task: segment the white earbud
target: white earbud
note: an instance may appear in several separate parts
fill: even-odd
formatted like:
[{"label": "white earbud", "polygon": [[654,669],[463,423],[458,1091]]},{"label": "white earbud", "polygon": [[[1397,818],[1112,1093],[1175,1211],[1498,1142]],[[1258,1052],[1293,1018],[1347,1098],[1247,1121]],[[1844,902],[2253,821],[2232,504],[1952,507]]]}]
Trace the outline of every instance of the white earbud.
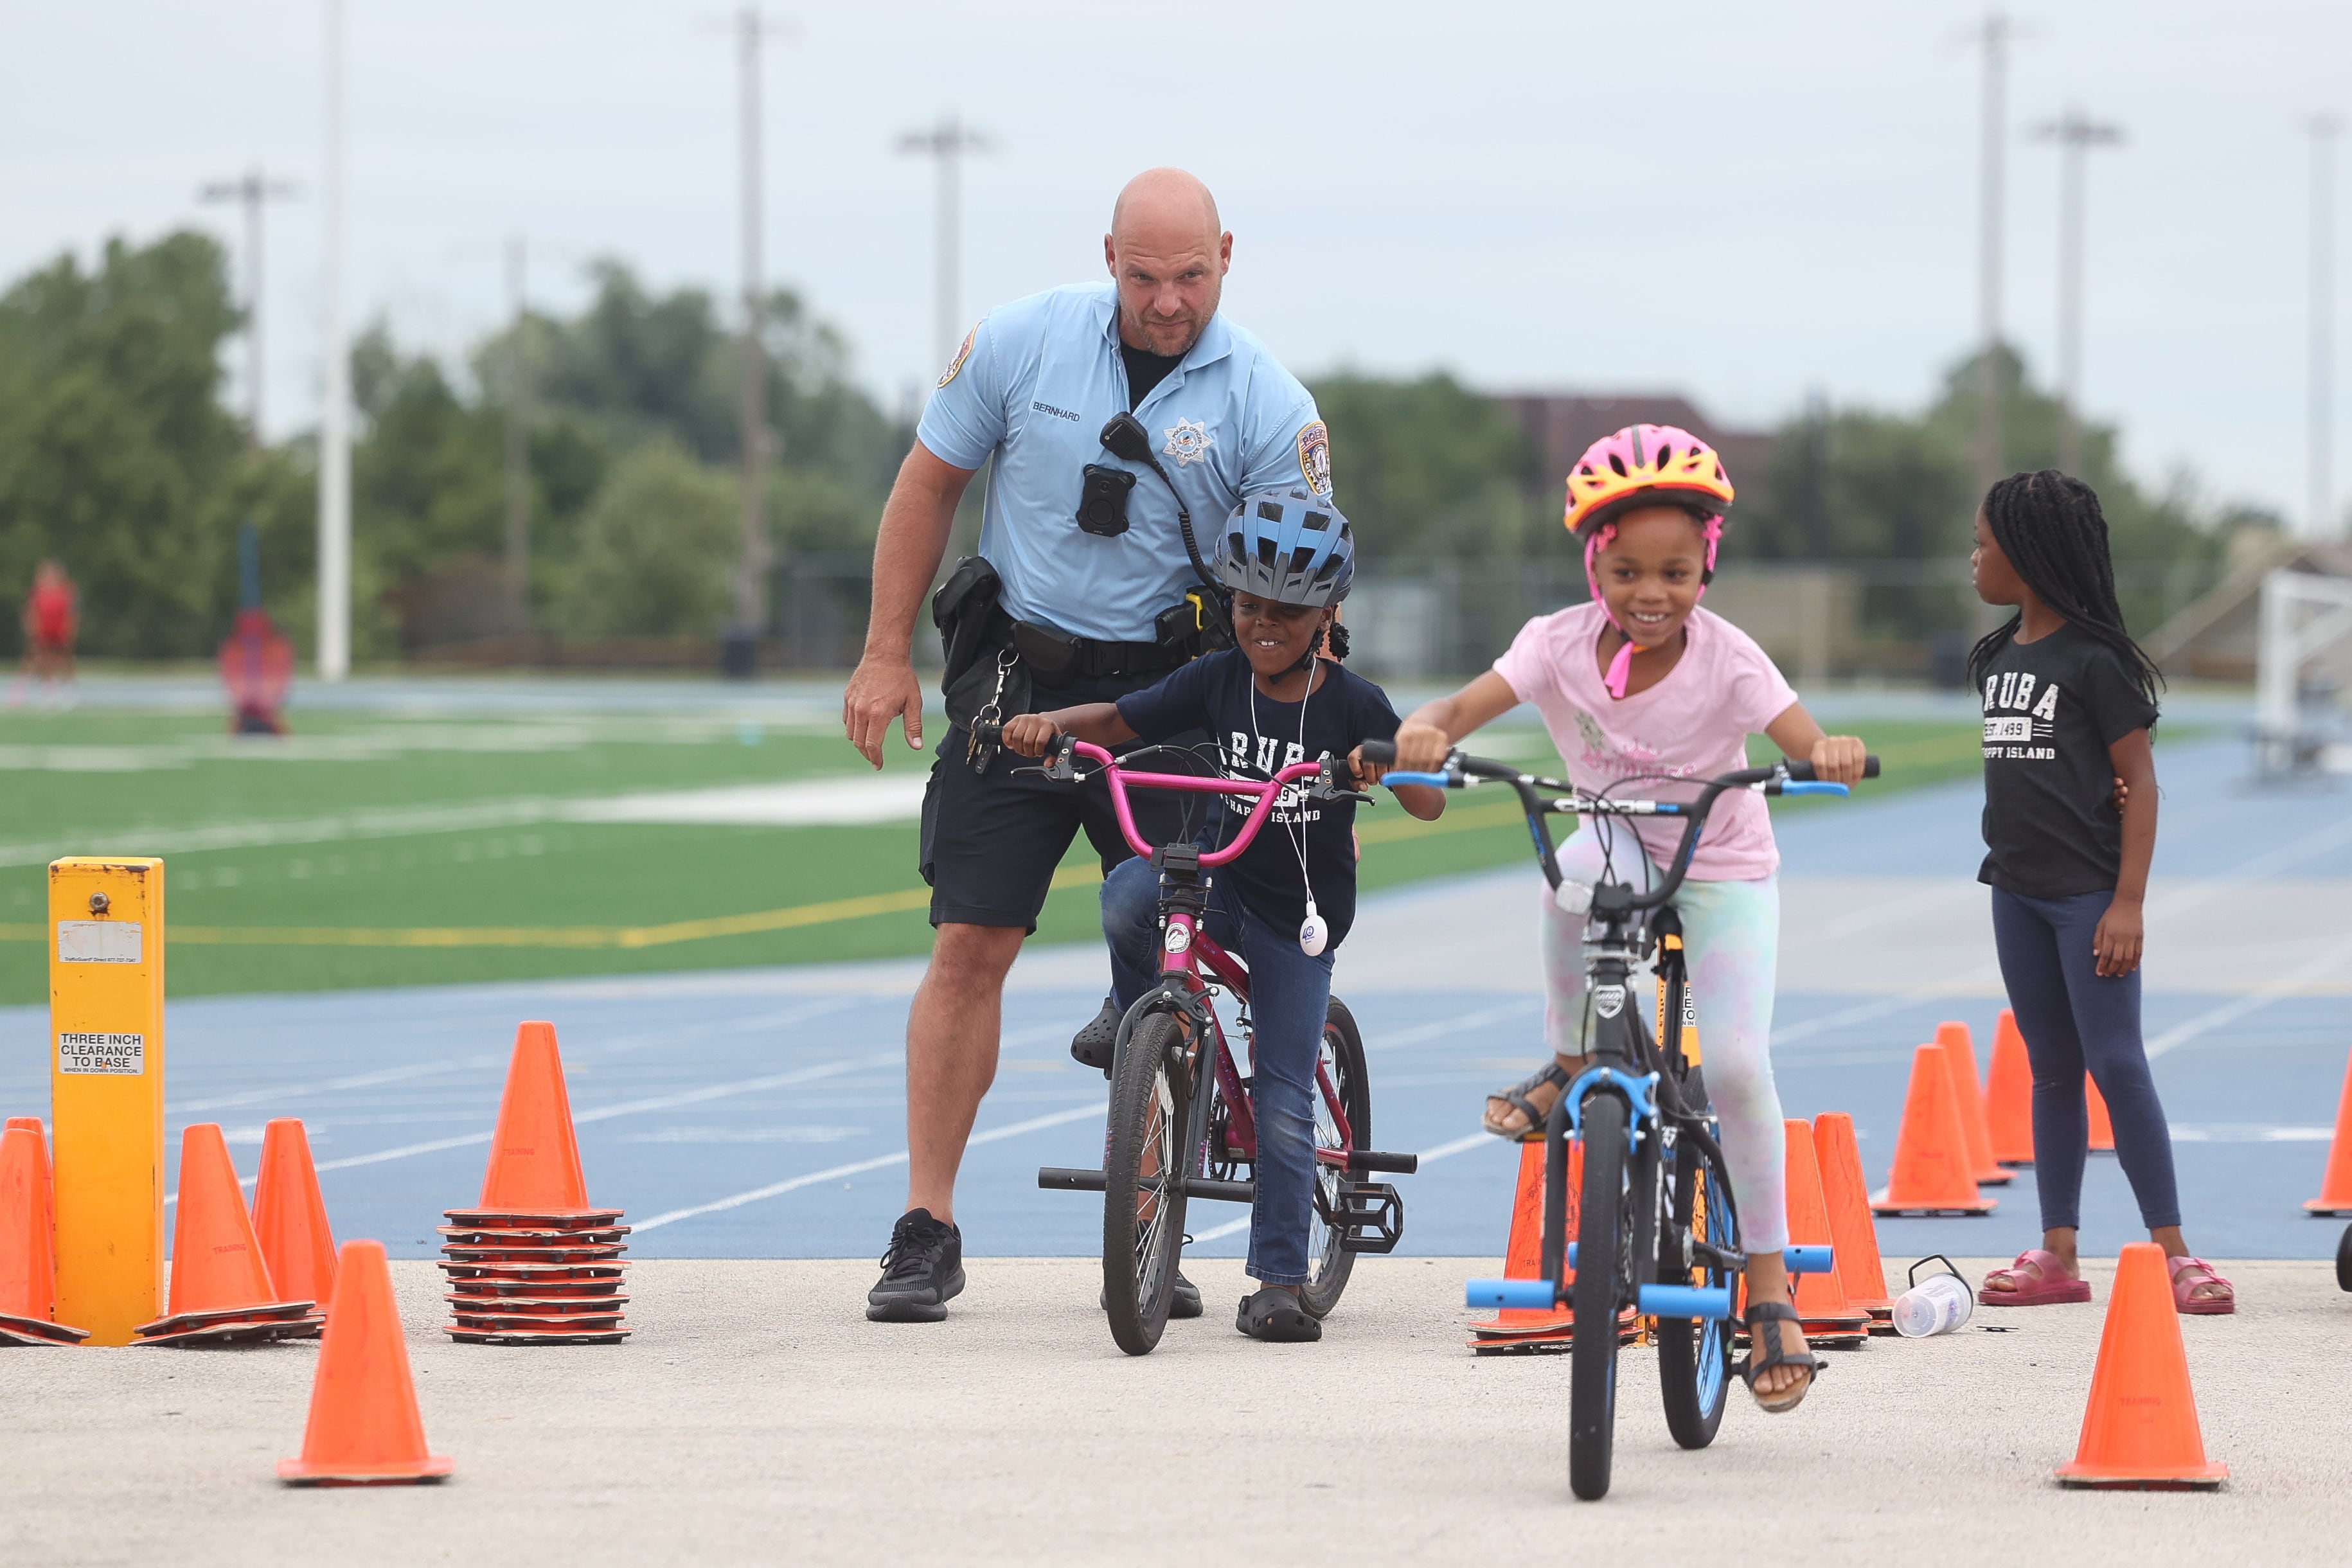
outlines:
[{"label": "white earbud", "polygon": [[1319,956],[1324,951],[1328,942],[1328,930],[1310,897],[1306,905],[1306,917],[1299,929],[1299,942],[1303,952],[1309,956]]}]

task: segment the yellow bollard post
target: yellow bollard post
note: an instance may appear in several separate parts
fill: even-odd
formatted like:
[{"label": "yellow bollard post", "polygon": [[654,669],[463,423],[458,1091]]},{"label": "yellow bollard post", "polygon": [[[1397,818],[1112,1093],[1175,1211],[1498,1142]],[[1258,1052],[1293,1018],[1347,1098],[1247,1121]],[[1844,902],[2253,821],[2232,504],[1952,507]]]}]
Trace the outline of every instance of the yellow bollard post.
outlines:
[{"label": "yellow bollard post", "polygon": [[58,1321],[89,1327],[91,1345],[127,1345],[134,1327],[162,1316],[163,1301],[163,1002],[164,996],[163,862],[157,858],[68,858],[49,866],[52,1110]]}]

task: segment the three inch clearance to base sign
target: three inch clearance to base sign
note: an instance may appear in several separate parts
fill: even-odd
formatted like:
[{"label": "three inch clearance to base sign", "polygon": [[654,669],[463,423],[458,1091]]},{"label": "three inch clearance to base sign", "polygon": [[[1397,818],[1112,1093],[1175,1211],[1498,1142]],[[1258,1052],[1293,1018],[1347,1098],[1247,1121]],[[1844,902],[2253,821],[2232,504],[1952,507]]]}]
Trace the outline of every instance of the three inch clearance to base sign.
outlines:
[{"label": "three inch clearance to base sign", "polygon": [[143,1034],[125,1032],[58,1032],[58,1071],[66,1074],[102,1074],[137,1076],[145,1071],[145,1041]]}]

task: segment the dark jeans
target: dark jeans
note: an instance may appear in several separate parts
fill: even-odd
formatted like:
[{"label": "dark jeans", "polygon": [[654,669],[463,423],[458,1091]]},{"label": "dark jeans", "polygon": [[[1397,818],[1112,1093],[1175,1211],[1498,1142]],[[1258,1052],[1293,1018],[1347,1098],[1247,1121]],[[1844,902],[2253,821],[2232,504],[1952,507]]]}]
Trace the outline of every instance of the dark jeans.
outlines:
[{"label": "dark jeans", "polygon": [[[1296,931],[1280,931],[1244,909],[1228,884],[1213,886],[1203,930],[1213,942],[1240,956],[1249,970],[1254,1033],[1252,1104],[1258,1144],[1247,1268],[1252,1277],[1268,1285],[1302,1285],[1308,1279],[1307,1234],[1313,1215],[1316,1069],[1328,1007],[1333,952],[1309,957],[1301,950]],[[1131,858],[1107,875],[1100,892],[1103,926],[1111,958],[1115,998],[1122,1012],[1157,983],[1160,962],[1158,918],[1158,872],[1148,861]]]},{"label": "dark jeans", "polygon": [[2089,1140],[2084,1079],[2086,1069],[2109,1109],[2118,1157],[2149,1229],[2179,1225],[2180,1211],[2168,1129],[2141,1040],[2141,974],[2103,978],[2097,974],[2093,933],[2113,899],[2107,890],[2051,900],[2030,898],[1996,887],[1991,899],[1994,934],[2005,986],[2032,1064],[2035,1174],[2044,1229],[2078,1227],[2080,1191]]}]

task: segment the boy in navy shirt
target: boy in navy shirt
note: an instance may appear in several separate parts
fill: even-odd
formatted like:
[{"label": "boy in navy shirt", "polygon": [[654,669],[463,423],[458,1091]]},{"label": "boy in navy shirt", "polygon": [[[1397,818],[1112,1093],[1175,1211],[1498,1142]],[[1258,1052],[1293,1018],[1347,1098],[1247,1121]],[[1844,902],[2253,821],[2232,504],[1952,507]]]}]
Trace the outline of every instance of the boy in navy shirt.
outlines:
[{"label": "boy in navy shirt", "polygon": [[[1360,787],[1375,784],[1384,770],[1360,758],[1361,742],[1391,739],[1400,722],[1382,690],[1322,654],[1328,633],[1344,654],[1335,610],[1353,580],[1354,550],[1348,522],[1326,502],[1299,491],[1247,495],[1229,521],[1213,567],[1229,589],[1237,647],[1195,659],[1151,688],[1118,700],[1016,718],[1004,726],[1007,747],[1038,756],[1063,732],[1105,747],[1207,730],[1226,776],[1265,781],[1294,763],[1346,756]],[[1239,953],[1250,970],[1257,1154],[1248,1268],[1260,1288],[1242,1301],[1235,1324],[1242,1333],[1270,1342],[1319,1340],[1319,1321],[1303,1306],[1298,1289],[1308,1279],[1307,1234],[1313,1212],[1315,1074],[1328,1008],[1333,953],[1351,926],[1355,907],[1354,802],[1314,800],[1298,784],[1287,786],[1254,843],[1215,878],[1204,929],[1213,940]],[[1117,1005],[1122,1014],[1159,981],[1158,874],[1148,859],[1124,861],[1106,879],[1100,898]],[[1256,801],[1219,795],[1218,816],[1202,829],[1204,848],[1227,843]],[[1395,793],[1411,815],[1428,820],[1443,812],[1444,791],[1410,785]],[[1320,943],[1305,939],[1310,906],[1328,935]]]}]

